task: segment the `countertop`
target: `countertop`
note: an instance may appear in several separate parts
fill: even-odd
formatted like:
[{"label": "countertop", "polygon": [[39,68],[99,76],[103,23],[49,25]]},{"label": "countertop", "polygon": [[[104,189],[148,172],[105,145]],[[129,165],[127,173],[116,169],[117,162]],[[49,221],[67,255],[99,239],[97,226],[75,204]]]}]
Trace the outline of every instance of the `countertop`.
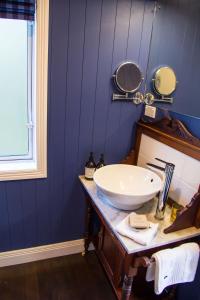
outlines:
[{"label": "countertop", "polygon": [[93,202],[97,207],[101,213],[103,217],[114,234],[118,239],[129,254],[154,248],[158,247],[190,238],[200,235],[200,229],[193,227],[171,233],[166,234],[162,231],[171,224],[170,219],[170,208],[168,207],[166,208],[165,217],[163,221],[159,221],[154,218],[157,200],[155,199],[150,201],[141,208],[136,211],[139,214],[146,214],[149,221],[156,223],[159,223],[158,232],[153,240],[148,246],[144,246],[139,244],[128,238],[122,236],[116,232],[115,227],[132,211],[124,211],[113,207],[110,203],[108,199],[103,196],[98,192],[95,184],[93,181],[89,181],[84,178],[84,176],[79,176],[80,181],[90,196]]}]

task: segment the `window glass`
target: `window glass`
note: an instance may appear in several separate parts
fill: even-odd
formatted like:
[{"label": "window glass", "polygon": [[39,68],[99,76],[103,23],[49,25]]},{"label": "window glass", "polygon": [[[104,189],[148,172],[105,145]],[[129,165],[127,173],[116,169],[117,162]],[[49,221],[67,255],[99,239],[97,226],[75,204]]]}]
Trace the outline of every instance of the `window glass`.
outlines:
[{"label": "window glass", "polygon": [[11,156],[27,155],[29,152],[29,140],[30,130],[27,125],[29,121],[29,112],[28,107],[30,91],[28,91],[29,72],[28,67],[28,22],[26,21],[20,20],[0,19],[0,158]]}]

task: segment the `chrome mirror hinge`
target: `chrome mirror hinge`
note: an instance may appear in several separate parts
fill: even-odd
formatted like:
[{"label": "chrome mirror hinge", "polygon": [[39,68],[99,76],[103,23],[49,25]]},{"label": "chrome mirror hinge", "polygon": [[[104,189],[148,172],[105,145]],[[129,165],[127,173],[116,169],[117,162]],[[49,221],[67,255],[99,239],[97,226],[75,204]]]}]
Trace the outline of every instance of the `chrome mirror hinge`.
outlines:
[{"label": "chrome mirror hinge", "polygon": [[130,94],[126,93],[122,95],[113,93],[112,100],[113,101],[122,101],[120,100],[125,101],[132,102],[134,104],[138,105],[142,103],[143,103],[144,99],[144,97],[142,93],[138,92],[134,95],[136,96],[130,96],[128,95]]}]

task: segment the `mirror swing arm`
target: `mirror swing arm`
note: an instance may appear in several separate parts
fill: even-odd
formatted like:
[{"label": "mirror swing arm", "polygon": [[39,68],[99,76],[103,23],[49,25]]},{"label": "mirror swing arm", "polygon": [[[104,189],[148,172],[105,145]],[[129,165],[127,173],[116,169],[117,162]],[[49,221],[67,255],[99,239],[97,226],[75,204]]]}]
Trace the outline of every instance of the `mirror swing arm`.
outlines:
[{"label": "mirror swing arm", "polygon": [[113,93],[112,100],[113,101],[118,101],[122,100],[125,101],[123,100],[130,102],[132,102],[137,105],[141,103],[143,103],[144,99],[144,97],[142,93],[138,92],[134,95],[136,96],[131,95],[128,93],[123,94],[119,94]]},{"label": "mirror swing arm", "polygon": [[147,105],[151,105],[155,102],[165,103],[172,104],[173,102],[173,97],[169,97],[161,96],[161,99],[155,98],[153,94],[149,93],[144,94],[144,95],[140,92],[138,92],[134,95],[136,96],[130,96],[129,93],[121,94],[117,94],[113,93],[112,100],[113,101],[126,101],[131,102],[134,104],[138,105],[142,103],[146,104]]},{"label": "mirror swing arm", "polygon": [[141,92],[138,92],[134,95],[136,96],[129,96],[129,93],[121,94],[117,94],[113,93],[112,100],[113,101],[120,101],[124,100],[132,103],[137,105],[143,103],[147,105],[151,105],[155,102],[173,104],[173,97],[167,97],[162,95],[160,99],[154,97],[154,95],[150,93],[147,93],[143,95]]},{"label": "mirror swing arm", "polygon": [[169,97],[161,96],[161,99],[155,98],[153,94],[149,93],[144,94],[144,95],[140,92],[138,92],[134,95],[136,96],[129,96],[129,93],[122,94],[118,94],[114,93],[113,92],[112,101],[124,101],[132,102],[137,105],[143,103],[147,105],[151,105],[155,102],[166,103],[172,104],[173,102],[173,97]]},{"label": "mirror swing arm", "polygon": [[166,97],[162,95],[160,99],[159,98],[155,98],[153,94],[149,93],[147,93],[144,98],[144,103],[147,105],[152,105],[154,102],[173,104],[173,97]]}]

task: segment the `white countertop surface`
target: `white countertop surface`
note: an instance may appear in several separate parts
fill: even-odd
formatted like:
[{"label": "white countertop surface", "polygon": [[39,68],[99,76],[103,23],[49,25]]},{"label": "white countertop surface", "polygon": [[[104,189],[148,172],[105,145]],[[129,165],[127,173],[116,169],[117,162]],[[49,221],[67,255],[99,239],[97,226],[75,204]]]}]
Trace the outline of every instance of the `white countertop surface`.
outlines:
[{"label": "white countertop surface", "polygon": [[150,201],[141,208],[136,211],[139,214],[146,214],[149,221],[156,223],[159,223],[159,228],[157,234],[153,240],[148,246],[144,246],[139,244],[128,238],[122,236],[116,232],[115,227],[132,211],[124,211],[113,207],[110,203],[108,199],[98,193],[94,182],[86,180],[83,176],[78,176],[85,189],[90,196],[92,200],[99,210],[109,226],[118,239],[129,254],[150,249],[182,240],[200,235],[200,230],[193,227],[171,233],[166,234],[162,231],[171,224],[170,219],[170,210],[167,206],[165,214],[165,218],[163,221],[159,221],[154,218],[156,205],[156,199]]}]

